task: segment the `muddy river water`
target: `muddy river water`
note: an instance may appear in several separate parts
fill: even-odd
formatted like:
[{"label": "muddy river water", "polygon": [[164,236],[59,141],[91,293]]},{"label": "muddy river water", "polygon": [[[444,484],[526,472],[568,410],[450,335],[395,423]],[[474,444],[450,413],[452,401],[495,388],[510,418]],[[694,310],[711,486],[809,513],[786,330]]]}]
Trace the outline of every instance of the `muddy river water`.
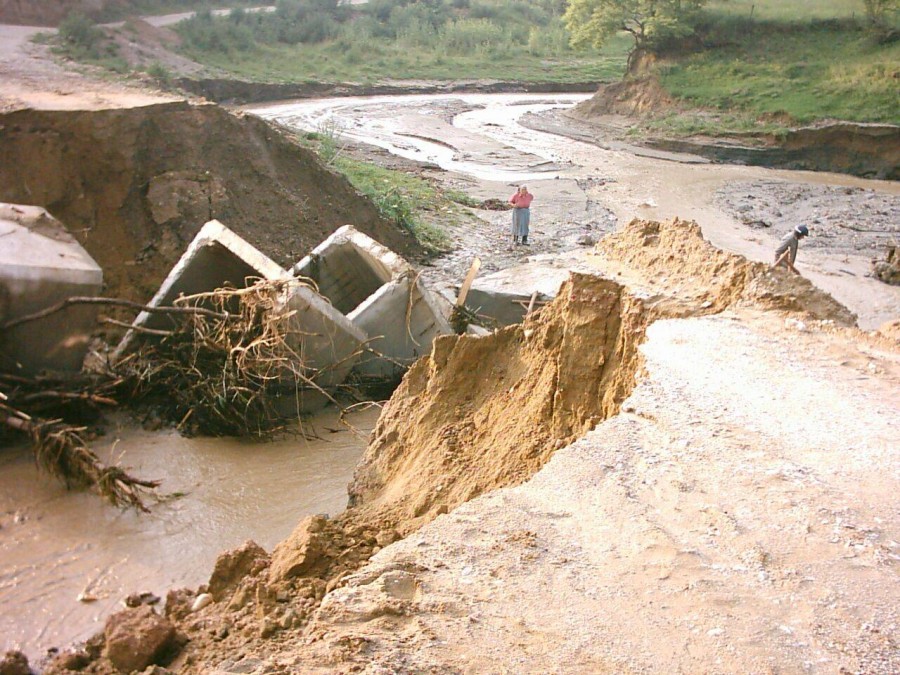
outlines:
[{"label": "muddy river water", "polygon": [[218,554],[251,538],[268,550],[288,535],[304,516],[317,513],[338,514],[346,505],[346,488],[378,414],[377,407],[347,416],[352,431],[332,413],[321,413],[311,422],[319,440],[292,436],[265,443],[216,438],[184,438],[174,431],[144,431],[127,420],[117,420],[93,446],[103,460],[117,460],[141,477],[163,479],[161,493],[185,495],[153,506],[150,515],[114,509],[89,493],[67,492],[58,482],[39,474],[26,448],[0,448],[0,647],[22,649],[34,664],[52,647],[62,647],[87,638],[102,628],[106,616],[120,608],[123,598],[134,592],[151,592],[164,598],[168,589],[206,584]]}]

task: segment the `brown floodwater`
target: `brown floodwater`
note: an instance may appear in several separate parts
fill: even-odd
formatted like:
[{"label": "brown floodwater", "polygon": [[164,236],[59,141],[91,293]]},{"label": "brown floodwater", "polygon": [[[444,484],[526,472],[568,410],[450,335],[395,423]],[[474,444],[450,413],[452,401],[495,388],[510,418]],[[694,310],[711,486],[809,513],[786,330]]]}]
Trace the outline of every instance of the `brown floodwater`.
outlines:
[{"label": "brown floodwater", "polygon": [[[54,647],[63,648],[101,631],[105,617],[121,608],[124,597],[133,592],[150,591],[163,598],[168,589],[206,584],[218,553],[252,539],[269,551],[306,515],[320,513],[336,514],[346,508],[346,488],[377,418],[377,407],[347,416],[355,432],[342,425],[334,412],[321,413],[311,423],[320,440],[291,436],[267,443],[216,438],[184,438],[174,431],[145,431],[126,419],[113,421],[106,435],[91,445],[104,461],[118,461],[140,477],[163,479],[162,493],[186,493],[178,498],[154,505],[149,515],[113,508],[92,494],[66,491],[58,482],[38,472],[27,448],[0,448],[0,650],[21,649],[35,665]],[[94,599],[84,603],[78,596]]]}]

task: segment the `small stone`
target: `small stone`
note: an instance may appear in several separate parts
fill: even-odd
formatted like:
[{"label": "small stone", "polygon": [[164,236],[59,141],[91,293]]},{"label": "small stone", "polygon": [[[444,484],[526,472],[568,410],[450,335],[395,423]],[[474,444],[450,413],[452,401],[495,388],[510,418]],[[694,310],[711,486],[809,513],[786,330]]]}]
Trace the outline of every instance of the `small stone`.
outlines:
[{"label": "small stone", "polygon": [[196,612],[200,610],[213,603],[214,600],[212,594],[208,593],[203,593],[198,595],[192,604],[191,609],[191,613]]},{"label": "small stone", "polygon": [[251,574],[254,570],[264,566],[268,563],[268,555],[259,545],[252,541],[248,541],[238,548],[227,552],[219,556],[216,561],[214,570],[209,581],[209,592],[215,600],[220,601],[228,597],[239,584],[243,578]]},{"label": "small stone", "polygon": [[105,629],[106,643],[104,654],[117,669],[125,672],[140,671],[177,648],[175,627],[167,619],[157,614],[147,605],[136,608],[127,609],[109,617]]}]

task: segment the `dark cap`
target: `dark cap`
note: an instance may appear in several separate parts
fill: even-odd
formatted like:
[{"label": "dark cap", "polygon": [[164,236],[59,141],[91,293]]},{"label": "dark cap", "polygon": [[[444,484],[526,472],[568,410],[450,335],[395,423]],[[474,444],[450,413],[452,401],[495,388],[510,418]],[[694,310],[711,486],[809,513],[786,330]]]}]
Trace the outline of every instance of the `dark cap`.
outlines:
[{"label": "dark cap", "polygon": [[794,230],[797,235],[801,237],[809,236],[809,231],[806,225],[799,225]]}]

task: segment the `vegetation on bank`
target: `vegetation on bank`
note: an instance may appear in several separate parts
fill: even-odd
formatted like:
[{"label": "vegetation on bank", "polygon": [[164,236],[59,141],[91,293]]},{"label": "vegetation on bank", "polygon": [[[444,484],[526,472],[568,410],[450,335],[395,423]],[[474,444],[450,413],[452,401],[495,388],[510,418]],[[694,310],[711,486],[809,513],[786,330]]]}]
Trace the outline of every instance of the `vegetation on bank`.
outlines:
[{"label": "vegetation on bank", "polygon": [[[255,13],[238,9],[223,17],[206,10],[177,26],[185,56],[245,80],[272,82],[328,81],[369,83],[387,79],[405,80],[496,79],[541,82],[616,81],[626,73],[626,60],[631,54],[650,52],[658,55],[650,72],[687,112],[662,111],[641,128],[677,134],[770,131],[823,119],[900,123],[900,98],[896,84],[900,71],[900,0],[569,0],[373,0],[361,6],[330,0],[278,0],[276,11]],[[72,57],[125,73],[129,68],[100,30],[84,17],[73,16],[60,27],[60,48]],[[164,86],[171,76],[160,64],[140,66]],[[145,0],[160,7],[170,0]]]},{"label": "vegetation on bank", "polygon": [[326,165],[343,174],[357,190],[371,199],[384,217],[405,230],[416,239],[429,255],[436,255],[449,251],[452,246],[446,229],[456,225],[468,215],[460,206],[481,206],[479,202],[460,192],[441,188],[438,184],[417,175],[382,167],[347,156],[339,128],[324,126],[317,131],[299,135],[288,132],[299,142],[314,150]]},{"label": "vegetation on bank", "polygon": [[362,5],[339,4],[336,0],[280,0],[274,13],[233,12],[224,20],[205,11],[176,27],[184,42],[183,53],[193,59],[241,77],[274,82],[321,81],[348,81],[367,82],[379,79],[492,79],[543,82],[589,82],[617,80],[623,73],[627,41],[615,40],[600,54],[575,51],[561,22],[563,3],[559,0],[431,0],[416,3],[405,0],[374,0]]},{"label": "vegetation on bank", "polygon": [[[900,88],[896,85],[900,72],[900,42],[872,25],[861,0],[822,0],[788,3],[775,0],[721,0],[711,3],[697,33],[702,47],[664,60],[657,70],[662,84],[671,95],[695,107],[720,112],[725,117],[712,119],[715,127],[739,131],[754,128],[762,130],[828,119],[868,122],[900,123]],[[680,119],[684,133],[702,132],[709,123],[709,117],[687,115],[701,127]]]}]

